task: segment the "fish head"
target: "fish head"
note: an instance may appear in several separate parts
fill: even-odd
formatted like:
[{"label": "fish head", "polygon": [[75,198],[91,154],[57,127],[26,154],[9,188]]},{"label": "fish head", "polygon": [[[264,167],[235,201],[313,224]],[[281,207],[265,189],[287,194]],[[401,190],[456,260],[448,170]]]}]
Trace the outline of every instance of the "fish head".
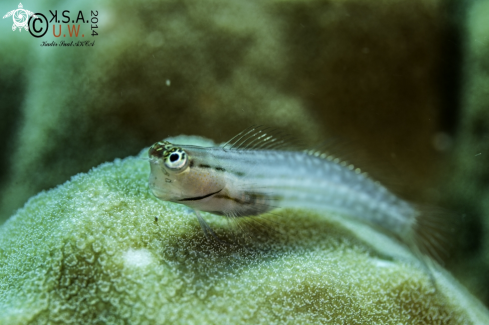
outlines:
[{"label": "fish head", "polygon": [[151,146],[148,153],[151,168],[151,172],[149,178],[149,187],[154,195],[161,200],[175,202],[185,204],[192,207],[206,201],[202,201],[198,198],[206,197],[210,193],[215,193],[221,190],[225,187],[225,180],[222,173],[211,168],[205,164],[212,160],[212,156],[207,152],[207,148],[192,146],[176,145],[166,141],[160,141]]},{"label": "fish head", "polygon": [[149,186],[153,194],[160,199],[167,201],[173,201],[179,198],[184,190],[182,187],[183,182],[182,181],[189,170],[189,157],[187,152],[182,148],[167,141],[158,141],[149,148],[148,154],[150,163],[151,171],[149,178]]}]

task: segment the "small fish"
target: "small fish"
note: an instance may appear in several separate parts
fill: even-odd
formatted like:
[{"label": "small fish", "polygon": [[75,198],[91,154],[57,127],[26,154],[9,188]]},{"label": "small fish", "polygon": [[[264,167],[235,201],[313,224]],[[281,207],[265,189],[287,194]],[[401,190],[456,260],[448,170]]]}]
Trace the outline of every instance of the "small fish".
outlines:
[{"label": "small fish", "polygon": [[149,156],[151,171],[149,178],[149,186],[153,194],[161,200],[183,204],[195,210],[198,219],[205,233],[212,232],[198,212],[203,211],[232,218],[260,215],[277,208],[300,208],[337,213],[362,222],[375,225],[396,236],[410,246],[419,234],[421,212],[413,205],[399,198],[382,185],[373,180],[356,168],[330,156],[316,152],[292,151],[283,150],[287,145],[285,141],[279,139],[262,127],[252,127],[245,130],[220,147],[206,147],[173,144],[167,141],[157,142],[149,148]]}]

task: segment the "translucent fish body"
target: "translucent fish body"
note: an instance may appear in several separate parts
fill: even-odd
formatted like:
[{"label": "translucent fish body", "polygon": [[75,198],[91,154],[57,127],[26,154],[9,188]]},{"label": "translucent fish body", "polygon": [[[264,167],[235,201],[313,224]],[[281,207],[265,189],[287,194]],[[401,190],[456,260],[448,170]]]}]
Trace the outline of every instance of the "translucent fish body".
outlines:
[{"label": "translucent fish body", "polygon": [[212,147],[208,148],[188,145],[175,145],[168,142],[157,142],[150,149],[149,153],[151,168],[149,186],[155,196],[163,200],[187,205],[193,209],[230,217],[255,216],[280,207],[299,208],[332,212],[367,223],[376,225],[404,239],[412,235],[413,228],[419,213],[412,205],[396,196],[384,187],[352,167],[300,151],[287,151],[258,148],[256,144],[242,149],[236,146]]}]

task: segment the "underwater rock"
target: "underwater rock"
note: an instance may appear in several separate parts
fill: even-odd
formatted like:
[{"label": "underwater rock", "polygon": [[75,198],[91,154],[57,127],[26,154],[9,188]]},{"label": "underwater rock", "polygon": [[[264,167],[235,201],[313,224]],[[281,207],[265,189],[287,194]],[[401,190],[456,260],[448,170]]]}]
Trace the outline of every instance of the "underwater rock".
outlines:
[{"label": "underwater rock", "polygon": [[[205,237],[194,215],[185,206],[161,201],[150,195],[147,184],[150,164],[137,156],[99,165],[86,174],[78,174],[64,184],[34,197],[0,228],[0,323],[9,325],[54,323],[155,324],[240,324],[244,323],[269,324],[325,323],[356,324],[480,324],[489,322],[489,312],[445,272],[439,269],[433,271],[436,289],[425,268],[404,248],[391,239],[369,227],[328,215],[313,214],[306,211],[288,210],[262,216],[259,223],[251,224],[243,238],[235,231],[246,224],[231,225],[222,217],[203,214],[221,240],[232,243],[228,244]],[[194,137],[187,139],[201,145],[205,142]]]}]

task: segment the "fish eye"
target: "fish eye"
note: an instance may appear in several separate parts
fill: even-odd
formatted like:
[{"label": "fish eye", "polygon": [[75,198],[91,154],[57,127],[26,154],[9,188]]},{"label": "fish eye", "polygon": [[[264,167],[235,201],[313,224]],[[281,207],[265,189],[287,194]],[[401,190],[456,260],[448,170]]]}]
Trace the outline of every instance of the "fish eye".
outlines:
[{"label": "fish eye", "polygon": [[172,153],[165,159],[165,166],[171,170],[179,170],[185,167],[187,163],[187,156],[185,152],[181,151],[176,151]]}]

